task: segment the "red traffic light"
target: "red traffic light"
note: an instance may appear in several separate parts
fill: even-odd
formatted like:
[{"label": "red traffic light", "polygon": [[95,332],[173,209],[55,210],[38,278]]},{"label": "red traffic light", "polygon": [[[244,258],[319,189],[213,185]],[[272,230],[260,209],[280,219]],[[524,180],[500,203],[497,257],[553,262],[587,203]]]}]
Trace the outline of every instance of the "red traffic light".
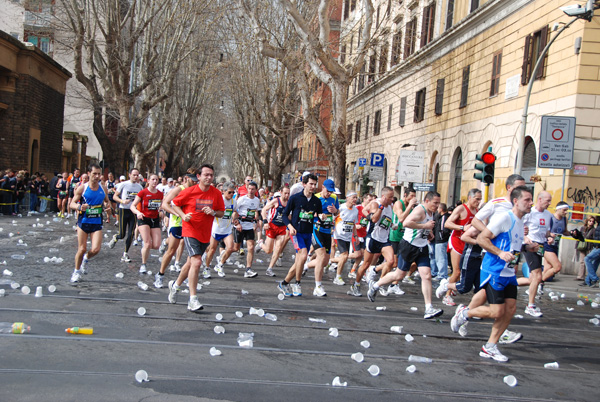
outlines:
[{"label": "red traffic light", "polygon": [[496,158],[494,154],[490,152],[485,152],[481,157],[482,162],[483,162],[486,164],[492,164],[495,162]]}]

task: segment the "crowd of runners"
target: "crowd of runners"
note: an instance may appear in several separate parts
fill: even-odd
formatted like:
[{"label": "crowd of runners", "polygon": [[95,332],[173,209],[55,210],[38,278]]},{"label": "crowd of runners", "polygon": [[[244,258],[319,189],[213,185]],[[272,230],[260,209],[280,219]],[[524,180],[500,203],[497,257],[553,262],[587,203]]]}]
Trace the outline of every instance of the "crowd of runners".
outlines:
[{"label": "crowd of runners", "polygon": [[[549,212],[552,196],[544,190],[534,199],[522,176],[514,174],[506,179],[506,196],[482,204],[482,195],[479,189],[469,190],[467,201],[448,212],[436,191],[428,191],[418,202],[415,190],[409,188],[396,200],[392,188],[384,186],[378,196],[367,194],[360,198],[356,192],[348,191],[343,200],[332,179],[327,179],[319,186],[317,176],[307,171],[291,188],[285,186],[273,193],[258,186],[249,175],[241,187],[232,182],[215,184],[213,167],[207,163],[196,169],[192,168],[176,182],[151,175],[142,183],[138,169],[129,171],[129,179],[116,184],[111,174],[104,182],[100,166],[91,164],[82,185],[76,185],[59,217],[72,210],[78,217],[78,247],[71,282],[80,282],[88,261],[101,250],[103,225],[116,213],[119,230],[107,244],[112,249],[124,239],[123,262],[131,262],[130,251],[136,241],[142,244],[140,274],[146,274],[150,251],[157,248],[163,254],[160,267],[154,278],[155,288],[164,288],[163,278],[168,269],[178,273],[177,279],[168,282],[168,301],[175,304],[182,285],[189,288],[188,311],[203,309],[197,294],[198,277],[225,276],[233,252],[245,257],[245,265],[237,263],[247,279],[260,276],[253,266],[256,254],[271,254],[264,276],[282,275],[276,287],[286,298],[303,296],[302,282],[308,270],[314,270],[313,297],[327,297],[323,276],[326,269],[335,272],[332,286],[347,286],[349,297],[361,297],[365,292],[368,300],[402,294],[401,284],[419,281],[424,302],[424,319],[442,316],[443,310],[433,305],[433,294],[448,306],[456,305],[454,298],[463,298],[451,320],[451,330],[465,336],[470,319],[494,319],[488,342],[481,347],[480,356],[503,362],[509,359],[498,350],[497,344],[514,343],[523,336],[507,329],[516,309],[517,287],[526,287],[529,300],[524,312],[536,318],[543,315],[535,300],[543,293],[544,283],[562,270],[558,250],[560,236],[567,235],[582,238],[578,230],[568,231],[566,217],[568,205],[561,201]],[[288,271],[275,269],[282,266],[282,255],[289,240],[294,248],[293,264]],[[522,254],[530,274],[517,278],[516,272]],[[448,251],[452,275],[448,276],[448,260],[444,258]],[[92,247],[86,247],[89,236]]]}]

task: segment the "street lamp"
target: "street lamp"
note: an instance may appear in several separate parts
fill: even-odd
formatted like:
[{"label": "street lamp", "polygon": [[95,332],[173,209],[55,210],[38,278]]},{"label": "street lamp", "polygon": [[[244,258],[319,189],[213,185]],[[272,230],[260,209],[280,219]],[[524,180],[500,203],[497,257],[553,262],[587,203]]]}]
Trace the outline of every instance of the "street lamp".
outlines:
[{"label": "street lamp", "polygon": [[[595,10],[600,8],[600,5],[594,0],[587,0],[586,7],[584,8],[579,5],[574,5],[562,7],[560,8],[566,15],[574,17],[570,22],[564,25],[548,43],[539,56],[531,75],[528,86],[523,111],[521,122],[521,129],[519,137],[519,148],[517,156],[517,160],[515,173],[521,175],[522,171],[524,147],[524,141],[526,133],[528,110],[530,98],[535,77],[540,66],[550,47],[560,34],[577,20],[584,19],[588,21],[592,20]],[[565,178],[563,174],[563,189]]]}]

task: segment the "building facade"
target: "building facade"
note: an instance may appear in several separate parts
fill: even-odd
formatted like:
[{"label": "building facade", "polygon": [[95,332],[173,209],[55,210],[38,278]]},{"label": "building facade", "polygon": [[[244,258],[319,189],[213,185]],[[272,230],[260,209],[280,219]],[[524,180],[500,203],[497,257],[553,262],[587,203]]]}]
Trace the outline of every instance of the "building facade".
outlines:
[{"label": "building facade", "polygon": [[[521,117],[529,80],[538,56],[564,23],[572,20],[558,8],[573,2],[534,0],[413,0],[388,2],[384,0],[373,3],[390,11],[379,18],[376,48],[360,76],[353,83],[348,101],[348,122],[353,134],[347,149],[349,187],[362,183],[361,176],[353,173],[358,159],[374,153],[385,153],[384,180],[374,183],[375,187],[406,185],[398,180],[397,167],[402,150],[416,150],[424,153],[422,182],[433,182],[443,201],[451,205],[464,200],[470,188],[482,188],[480,182],[474,179],[476,156],[491,148],[497,158],[495,172],[496,179],[490,190],[490,197],[504,195],[504,180],[515,171],[521,126]],[[600,18],[598,11],[591,23],[580,19],[563,32],[552,45],[535,79],[530,100],[523,158],[523,175],[536,192],[547,189],[553,196],[552,206],[562,199],[570,203],[581,202],[589,212],[598,212],[595,190],[600,184]],[[540,146],[541,120],[544,115],[576,117],[573,169],[566,170],[563,188],[563,169],[537,168]],[[350,13],[341,40],[346,49],[356,48],[358,36],[355,30],[360,24],[360,6]]]}]

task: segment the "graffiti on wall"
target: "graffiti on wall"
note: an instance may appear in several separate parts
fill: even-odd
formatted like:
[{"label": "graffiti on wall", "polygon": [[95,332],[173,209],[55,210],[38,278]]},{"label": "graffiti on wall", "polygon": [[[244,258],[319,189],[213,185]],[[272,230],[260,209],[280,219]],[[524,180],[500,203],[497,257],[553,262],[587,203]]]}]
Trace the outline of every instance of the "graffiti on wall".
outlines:
[{"label": "graffiti on wall", "polygon": [[592,190],[586,186],[585,188],[569,187],[567,191],[567,198],[571,199],[575,202],[582,203],[589,207],[596,208],[600,206],[600,193],[597,189]]}]

